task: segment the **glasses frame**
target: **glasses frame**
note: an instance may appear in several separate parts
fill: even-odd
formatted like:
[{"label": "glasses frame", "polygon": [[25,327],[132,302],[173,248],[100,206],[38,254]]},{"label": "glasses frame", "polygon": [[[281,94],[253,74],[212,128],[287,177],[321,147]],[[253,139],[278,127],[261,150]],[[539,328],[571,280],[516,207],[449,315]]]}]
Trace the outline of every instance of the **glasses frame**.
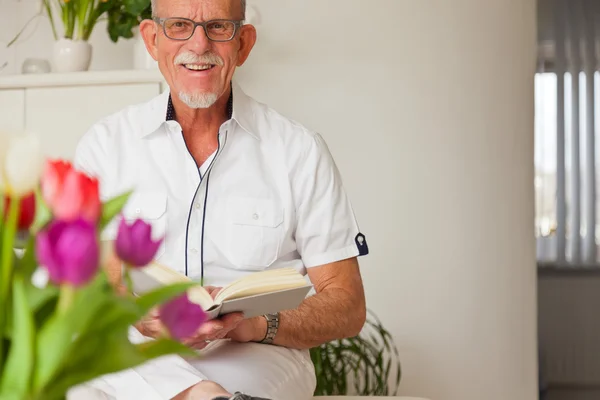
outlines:
[{"label": "glasses frame", "polygon": [[[203,22],[197,22],[187,18],[181,17],[172,17],[164,18],[154,17],[153,21],[162,26],[163,32],[168,39],[178,41],[185,41],[190,39],[195,33],[195,31],[198,26],[202,27],[206,36],[210,41],[217,42],[228,42],[234,39],[239,29],[243,26],[244,20],[215,19]],[[178,20],[182,20],[191,22],[194,26],[192,31],[188,38],[173,38],[168,35],[166,31],[165,22],[172,19]],[[232,35],[229,39],[221,40],[217,40],[210,38],[207,30],[206,25],[215,22],[226,22],[234,24],[234,30]]]}]

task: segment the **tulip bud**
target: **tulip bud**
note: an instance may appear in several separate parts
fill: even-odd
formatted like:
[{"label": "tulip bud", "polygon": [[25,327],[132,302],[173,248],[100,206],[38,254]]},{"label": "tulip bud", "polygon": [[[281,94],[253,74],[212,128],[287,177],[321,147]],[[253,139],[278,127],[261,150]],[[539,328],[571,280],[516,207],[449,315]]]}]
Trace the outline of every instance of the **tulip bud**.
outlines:
[{"label": "tulip bud", "polygon": [[82,218],[92,222],[97,222],[101,214],[101,204],[99,196],[99,184],[97,179],[89,177],[83,173],[74,169],[70,162],[59,160],[56,160],[47,162],[42,178],[42,193],[45,200],[52,212],[55,218],[67,221],[72,221],[79,218]]},{"label": "tulip bud", "polygon": [[128,225],[124,219],[121,219],[119,226],[115,247],[115,251],[119,259],[131,267],[142,267],[148,265],[154,258],[163,240],[153,241],[151,236],[152,226],[140,219],[136,220],[132,225]]},{"label": "tulip bud", "polygon": [[208,320],[208,316],[204,310],[198,305],[190,302],[187,293],[174,299],[164,304],[160,308],[160,319],[167,329],[172,337],[180,341],[191,336]]},{"label": "tulip bud", "polygon": [[[19,215],[18,218],[17,227],[18,231],[23,231],[28,230],[33,223],[35,218],[36,204],[35,198],[35,194],[32,193],[20,199]],[[11,197],[5,195],[4,208],[4,219],[8,218],[8,214],[11,202]]]},{"label": "tulip bud", "polygon": [[67,284],[76,287],[83,286],[93,278],[99,267],[99,246],[95,224],[83,219],[79,219],[71,222],[58,220],[53,222],[43,230],[39,232],[36,238],[36,255],[39,263],[48,270],[50,280],[57,285]]},{"label": "tulip bud", "polygon": [[10,136],[0,133],[0,192],[13,196],[21,196],[32,191],[39,183],[42,168],[43,160],[39,139],[32,135],[14,136]]}]

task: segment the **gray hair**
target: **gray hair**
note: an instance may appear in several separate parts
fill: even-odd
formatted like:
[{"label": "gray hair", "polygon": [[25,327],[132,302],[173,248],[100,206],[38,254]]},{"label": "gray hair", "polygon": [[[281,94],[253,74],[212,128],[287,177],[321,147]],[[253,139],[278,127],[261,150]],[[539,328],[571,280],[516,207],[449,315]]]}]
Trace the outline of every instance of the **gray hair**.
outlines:
[{"label": "gray hair", "polygon": [[[246,18],[247,0],[239,0],[241,1],[242,13],[242,19],[244,19]],[[157,0],[151,0],[151,4],[152,16],[156,16],[155,12],[156,8],[156,4]]]}]

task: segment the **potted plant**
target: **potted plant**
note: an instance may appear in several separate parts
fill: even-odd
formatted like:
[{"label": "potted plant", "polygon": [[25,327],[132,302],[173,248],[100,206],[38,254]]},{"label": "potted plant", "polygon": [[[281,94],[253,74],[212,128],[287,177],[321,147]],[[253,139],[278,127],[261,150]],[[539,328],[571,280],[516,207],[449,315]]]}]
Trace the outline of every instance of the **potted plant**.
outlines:
[{"label": "potted plant", "polygon": [[150,19],[152,16],[150,0],[121,0],[119,1],[109,1],[109,6],[107,10],[107,15],[108,23],[107,28],[110,39],[114,42],[118,42],[119,38],[130,39],[136,36],[137,28],[140,22],[145,19]]},{"label": "potted plant", "polygon": [[401,378],[401,367],[398,351],[389,332],[384,328],[379,319],[370,311],[365,327],[359,336],[346,339],[333,341],[310,350],[311,358],[315,367],[317,382],[315,396],[341,396],[348,395],[371,396],[392,396],[396,395]]},{"label": "potted plant", "polygon": [[[91,61],[92,53],[92,47],[88,41],[100,17],[111,7],[113,0],[43,0],[44,9],[49,19],[55,41],[53,52],[54,69],[58,72],[65,72],[84,71],[88,69]],[[62,24],[62,31],[57,30],[58,23]]]},{"label": "potted plant", "polygon": [[134,69],[151,69],[156,68],[157,64],[148,53],[144,43],[140,35],[138,26],[142,20],[152,18],[151,0],[123,0],[116,2],[107,10],[108,24],[107,28],[110,39],[116,43],[121,38],[134,40],[133,61]]},{"label": "potted plant", "polygon": [[133,61],[134,69],[151,69],[156,68],[157,64],[154,59],[150,56],[140,35],[138,26],[142,20],[152,18],[151,0],[121,0],[114,2],[112,6],[107,10],[108,24],[107,28],[110,39],[116,43],[121,38],[134,40]]}]

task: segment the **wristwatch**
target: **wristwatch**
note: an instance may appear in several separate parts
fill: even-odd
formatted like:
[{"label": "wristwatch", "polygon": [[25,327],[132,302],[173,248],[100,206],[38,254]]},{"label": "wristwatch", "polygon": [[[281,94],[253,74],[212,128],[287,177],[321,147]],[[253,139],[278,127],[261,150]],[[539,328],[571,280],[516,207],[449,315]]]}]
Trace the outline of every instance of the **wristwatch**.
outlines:
[{"label": "wristwatch", "polygon": [[277,333],[279,325],[279,312],[274,314],[265,314],[264,317],[267,322],[267,330],[266,334],[264,338],[260,343],[267,344],[272,344],[275,337]]}]

